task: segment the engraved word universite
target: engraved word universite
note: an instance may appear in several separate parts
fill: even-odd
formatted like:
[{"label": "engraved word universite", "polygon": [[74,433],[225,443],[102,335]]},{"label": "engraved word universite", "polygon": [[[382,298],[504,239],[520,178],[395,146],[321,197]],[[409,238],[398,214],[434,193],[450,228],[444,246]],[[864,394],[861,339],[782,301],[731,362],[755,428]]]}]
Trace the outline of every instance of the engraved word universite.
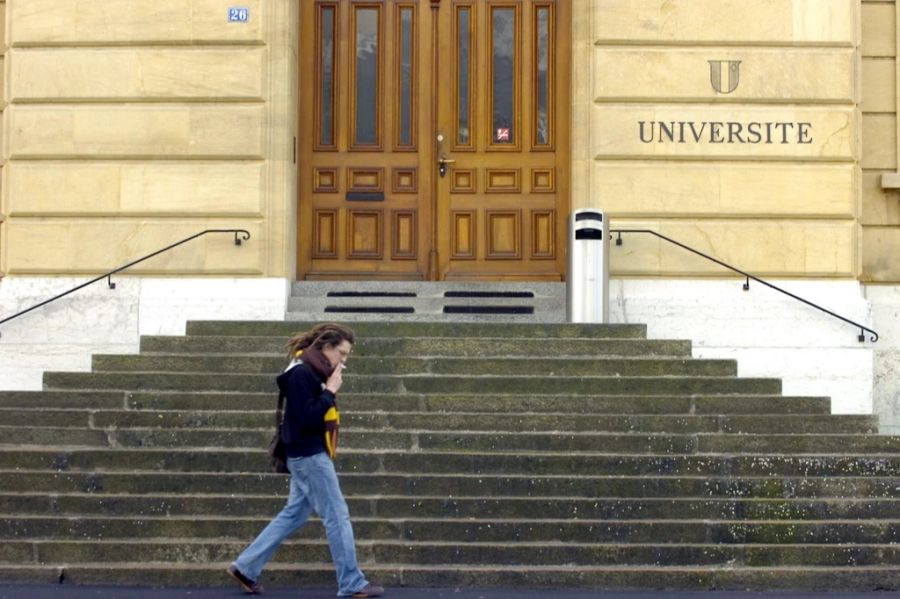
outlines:
[{"label": "engraved word universite", "polygon": [[765,122],[709,121],[638,121],[640,141],[646,144],[657,143],[698,144],[702,143],[719,144],[813,144],[812,124],[808,122],[791,122],[775,121]]}]

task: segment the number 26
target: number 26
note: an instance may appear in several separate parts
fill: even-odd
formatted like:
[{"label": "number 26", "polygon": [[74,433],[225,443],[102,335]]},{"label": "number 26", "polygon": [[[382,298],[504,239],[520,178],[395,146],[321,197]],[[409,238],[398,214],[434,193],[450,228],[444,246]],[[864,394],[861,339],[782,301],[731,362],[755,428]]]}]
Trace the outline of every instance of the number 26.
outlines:
[{"label": "number 26", "polygon": [[234,22],[244,22],[248,21],[249,17],[249,9],[245,8],[230,8],[229,11],[228,20]]}]

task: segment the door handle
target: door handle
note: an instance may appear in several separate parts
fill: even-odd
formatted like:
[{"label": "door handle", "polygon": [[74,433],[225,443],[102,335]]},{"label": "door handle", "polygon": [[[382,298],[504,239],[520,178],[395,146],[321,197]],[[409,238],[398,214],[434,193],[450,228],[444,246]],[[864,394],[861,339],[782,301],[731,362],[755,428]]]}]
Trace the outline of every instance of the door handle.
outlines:
[{"label": "door handle", "polygon": [[440,155],[438,162],[439,168],[439,174],[442,178],[446,175],[447,169],[447,165],[457,162],[455,159],[450,159]]},{"label": "door handle", "polygon": [[439,175],[442,179],[446,174],[448,164],[456,163],[456,159],[449,159],[443,151],[444,136],[440,132],[437,136],[437,149],[438,159]]}]

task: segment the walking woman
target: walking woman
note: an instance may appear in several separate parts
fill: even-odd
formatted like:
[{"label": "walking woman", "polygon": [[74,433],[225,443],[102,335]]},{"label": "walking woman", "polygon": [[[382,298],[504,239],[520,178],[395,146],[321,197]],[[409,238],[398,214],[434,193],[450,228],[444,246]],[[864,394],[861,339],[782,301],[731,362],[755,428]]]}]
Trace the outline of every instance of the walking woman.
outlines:
[{"label": "walking woman", "polygon": [[286,506],[226,570],[248,594],[261,594],[263,589],[257,582],[264,567],[283,540],[300,528],[314,511],[319,515],[325,528],[338,582],[338,597],[380,597],[385,589],[368,582],[358,566],[353,533],[347,505],[341,491],[333,462],[336,453],[339,416],[335,400],[342,383],[342,372],[355,340],[353,330],[341,325],[326,322],[293,337],[288,342],[289,366],[277,379],[280,392],[287,398],[281,432],[288,459],[287,464],[290,474],[290,490]]}]

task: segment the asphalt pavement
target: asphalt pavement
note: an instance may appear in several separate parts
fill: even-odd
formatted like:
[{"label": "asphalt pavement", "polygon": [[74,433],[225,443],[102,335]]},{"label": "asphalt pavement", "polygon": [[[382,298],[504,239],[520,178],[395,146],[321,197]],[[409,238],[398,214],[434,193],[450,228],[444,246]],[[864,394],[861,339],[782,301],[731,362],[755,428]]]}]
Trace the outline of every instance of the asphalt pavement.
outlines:
[{"label": "asphalt pavement", "polygon": [[[878,592],[837,592],[829,593],[795,592],[671,591],[611,591],[567,590],[416,588],[387,588],[384,599],[883,599],[900,597],[900,593]],[[59,585],[0,585],[0,599],[202,599],[239,598],[247,596],[237,588],[162,588]],[[331,599],[336,596],[334,589],[282,588],[267,589],[262,598],[281,599]]]}]

